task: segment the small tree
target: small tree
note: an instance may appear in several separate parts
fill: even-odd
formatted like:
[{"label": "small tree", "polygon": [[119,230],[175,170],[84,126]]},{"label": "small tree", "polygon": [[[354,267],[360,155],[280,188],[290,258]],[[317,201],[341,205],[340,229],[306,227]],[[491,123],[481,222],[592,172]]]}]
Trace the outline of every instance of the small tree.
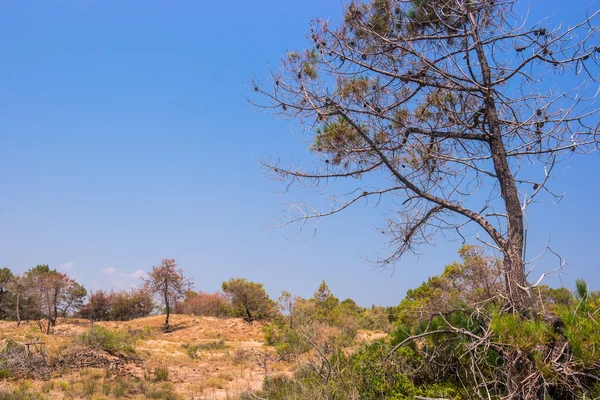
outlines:
[{"label": "small tree", "polygon": [[21,309],[25,307],[23,307],[23,303],[27,303],[27,298],[29,293],[31,292],[30,287],[27,282],[26,276],[21,274],[13,276],[7,285],[8,293],[11,295],[8,297],[11,301],[11,306],[14,310],[14,318],[17,322],[17,326],[20,326],[21,320]]},{"label": "small tree", "polygon": [[171,310],[171,305],[175,306],[176,302],[184,297],[185,293],[191,289],[192,285],[191,280],[184,277],[182,269],[176,269],[177,265],[174,259],[168,259],[164,258],[159,266],[154,266],[148,276],[143,278],[144,287],[150,292],[159,296],[162,303],[165,307],[166,314],[164,328],[166,332],[169,328],[169,318]]},{"label": "small tree", "polygon": [[222,291],[229,297],[236,312],[240,315],[245,314],[247,319],[251,321],[256,318],[260,318],[271,314],[274,308],[274,304],[265,291],[262,284],[246,280],[245,278],[233,278],[228,281],[222,283]]},{"label": "small tree", "polygon": [[113,306],[115,297],[113,293],[107,293],[101,290],[92,293],[89,298],[87,304],[80,308],[79,314],[81,317],[90,320],[92,327],[94,322],[99,321],[108,320],[112,306]]},{"label": "small tree", "polygon": [[200,316],[225,317],[229,315],[231,307],[231,304],[228,298],[221,292],[210,293],[189,291],[185,296],[184,302],[178,303],[178,312],[185,314],[190,314]]},{"label": "small tree", "polygon": [[110,293],[113,298],[113,303],[109,313],[109,319],[111,320],[126,321],[147,316],[153,311],[155,306],[152,294],[143,287],[139,288],[132,288],[130,291],[122,290],[118,292]]},{"label": "small tree", "polygon": [[325,281],[322,281],[317,290],[314,294],[312,299],[315,303],[316,307],[316,312],[315,317],[319,320],[323,322],[331,322],[336,319],[339,303],[339,299],[332,294],[328,286]]},{"label": "small tree", "polygon": [[429,320],[440,313],[444,314],[456,310],[463,310],[490,302],[502,288],[501,283],[501,262],[491,257],[485,257],[482,248],[477,246],[464,246],[458,251],[463,263],[455,262],[446,266],[441,274],[430,278],[418,287],[407,291],[406,295],[400,304],[398,316],[403,324],[412,324]]},{"label": "small tree", "polygon": [[278,299],[277,304],[279,310],[287,321],[290,329],[294,329],[294,315],[295,303],[296,299],[292,295],[290,292],[283,290],[281,295]]},{"label": "small tree", "polygon": [[35,304],[36,308],[32,316],[36,321],[42,332],[49,333],[56,324],[57,318],[66,316],[72,311],[80,307],[87,293],[85,288],[67,275],[49,268],[48,265],[38,265],[25,273],[25,284],[28,297],[28,304],[31,305]]}]

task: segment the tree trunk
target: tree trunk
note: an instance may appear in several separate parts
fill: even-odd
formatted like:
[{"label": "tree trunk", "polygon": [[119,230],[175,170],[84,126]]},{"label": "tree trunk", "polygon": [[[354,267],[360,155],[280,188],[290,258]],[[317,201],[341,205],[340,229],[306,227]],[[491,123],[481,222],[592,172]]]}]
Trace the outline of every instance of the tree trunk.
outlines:
[{"label": "tree trunk", "polygon": [[245,307],[246,312],[247,316],[247,317],[249,320],[253,320],[253,318],[248,307],[246,306]]},{"label": "tree trunk", "polygon": [[48,328],[46,333],[48,333],[49,334],[51,329],[50,328],[55,326],[56,322],[56,319],[53,313],[53,307],[48,307],[47,319],[48,321]]},{"label": "tree trunk", "polygon": [[165,299],[164,297],[166,309],[166,315],[164,328],[166,332],[169,328],[169,322],[170,308],[168,296],[165,292]]},{"label": "tree trunk", "polygon": [[17,327],[19,327],[21,322],[19,310],[20,300],[20,293],[17,293],[16,302],[16,311]]},{"label": "tree trunk", "polygon": [[56,324],[56,322],[58,315],[58,291],[56,288],[54,291],[52,312],[53,312],[52,316],[50,319],[50,321],[53,328]]},{"label": "tree trunk", "polygon": [[501,248],[504,254],[503,264],[506,288],[510,305],[513,311],[523,314],[529,314],[530,306],[525,290],[526,284],[523,256],[524,235],[523,214],[516,186],[506,158],[505,150],[497,120],[495,105],[492,98],[490,102],[493,107],[490,111],[491,116],[490,125],[494,136],[490,139],[490,145],[494,167],[500,183],[502,197],[505,205],[507,220],[507,240]]},{"label": "tree trunk", "polygon": [[482,129],[485,134],[486,121],[488,129],[487,138],[495,171],[500,187],[506,210],[507,239],[497,243],[503,252],[504,260],[503,264],[509,305],[513,312],[517,312],[524,315],[529,314],[530,306],[524,289],[526,285],[523,257],[524,235],[523,213],[515,181],[507,159],[506,151],[502,136],[501,123],[497,111],[494,88],[492,84],[491,70],[482,44],[478,34],[477,25],[474,15],[470,12],[469,17],[471,23],[473,44],[480,64],[485,108],[484,119],[481,123]]}]

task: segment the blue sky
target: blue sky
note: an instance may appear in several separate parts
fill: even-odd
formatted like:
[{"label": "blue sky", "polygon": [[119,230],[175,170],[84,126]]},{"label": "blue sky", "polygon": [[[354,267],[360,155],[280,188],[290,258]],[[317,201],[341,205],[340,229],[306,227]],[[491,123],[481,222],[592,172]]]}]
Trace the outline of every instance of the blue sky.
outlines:
[{"label": "blue sky", "polygon": [[[153,1],[73,1],[34,1],[0,2],[0,265],[21,272],[41,263],[66,271],[90,288],[127,287],[137,282],[138,276],[165,257],[175,258],[199,290],[215,291],[226,278],[241,276],[264,283],[269,293],[276,297],[282,289],[309,297],[324,279],[337,297],[352,297],[361,305],[398,303],[407,291],[455,260],[459,243],[440,240],[421,257],[406,257],[393,271],[378,271],[364,258],[386,253],[385,239],[373,225],[381,221],[380,210],[360,206],[320,223],[315,237],[307,231],[289,240],[295,230],[269,230],[274,218],[281,218],[281,202],[290,200],[322,202],[324,194],[295,190],[281,197],[282,186],[266,178],[257,160],[277,157],[294,160],[311,158],[304,144],[294,139],[289,130],[299,128],[293,122],[278,120],[255,109],[246,100],[248,83],[253,74],[263,79],[286,51],[304,48],[311,18],[339,19],[342,4],[336,1],[175,2]],[[555,190],[568,193],[560,205],[538,204],[530,217],[531,250],[540,250],[548,240],[569,263],[562,282],[571,287],[577,277],[585,277],[593,288],[600,288],[598,246],[600,219],[596,206],[600,198],[600,158],[598,154],[575,160],[555,183]],[[532,2],[565,20],[566,24],[583,15],[586,9],[574,6],[564,11],[564,2]],[[555,260],[548,258],[539,263],[539,271],[552,269]]]}]

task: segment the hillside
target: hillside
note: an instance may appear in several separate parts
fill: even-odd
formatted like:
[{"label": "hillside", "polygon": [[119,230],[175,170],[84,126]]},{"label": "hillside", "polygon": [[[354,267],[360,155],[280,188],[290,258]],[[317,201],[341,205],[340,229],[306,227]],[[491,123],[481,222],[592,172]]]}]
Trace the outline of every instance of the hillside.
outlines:
[{"label": "hillside", "polygon": [[[44,342],[46,357],[50,364],[63,359],[71,359],[65,355],[74,351],[71,365],[53,369],[48,377],[36,377],[32,380],[21,380],[14,376],[0,384],[5,389],[17,386],[28,392],[46,393],[48,399],[91,398],[97,399],[116,398],[126,395],[130,398],[170,398],[162,390],[175,392],[185,399],[214,399],[231,398],[242,393],[259,389],[266,374],[287,374],[293,366],[290,362],[277,362],[272,355],[272,348],[263,345],[262,325],[258,322],[248,323],[239,318],[222,319],[176,315],[172,317],[173,330],[167,334],[160,331],[164,317],[155,316],[124,322],[100,322],[95,325],[114,330],[129,332],[139,336],[135,343],[135,352],[129,357],[117,357],[99,349],[95,349],[92,357],[76,337],[90,331],[89,321],[74,319],[60,320],[53,335],[42,335],[34,324],[24,324],[18,329],[14,322],[0,322],[0,347],[5,347],[9,338],[18,343]],[[156,392],[149,391],[146,385],[156,385]],[[127,388],[124,394],[119,385]],[[169,377],[164,376],[166,369]]]}]

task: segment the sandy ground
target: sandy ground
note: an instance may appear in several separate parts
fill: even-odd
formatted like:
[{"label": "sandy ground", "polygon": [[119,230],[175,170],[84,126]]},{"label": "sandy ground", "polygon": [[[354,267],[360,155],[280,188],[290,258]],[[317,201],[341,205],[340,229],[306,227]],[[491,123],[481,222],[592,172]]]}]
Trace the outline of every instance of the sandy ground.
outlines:
[{"label": "sandy ground", "polygon": [[[165,316],[154,316],[123,322],[102,322],[96,323],[110,329],[127,330],[134,332],[152,332],[138,341],[134,348],[139,362],[126,362],[119,370],[119,375],[131,378],[138,382],[152,377],[156,368],[168,368],[168,381],[173,384],[176,392],[184,399],[237,399],[241,393],[260,389],[266,375],[273,376],[279,374],[290,375],[295,367],[295,363],[277,361],[272,347],[265,346],[261,322],[248,323],[239,318],[223,319],[182,315],[173,315],[171,319],[172,331],[166,334],[162,330]],[[52,335],[41,334],[35,324],[23,324],[18,328],[14,322],[0,321],[0,349],[9,338],[21,343],[43,340],[48,357],[54,357],[75,347],[76,336],[90,330],[90,321],[76,319],[59,320]],[[74,385],[81,385],[85,380],[96,379],[100,382],[104,378],[105,370],[72,369],[51,378],[57,381],[67,381]],[[387,336],[382,332],[358,330],[356,343],[368,342]],[[192,359],[186,349],[186,345],[200,345],[196,357]],[[61,400],[67,398],[65,394],[52,392],[49,398]],[[0,388],[16,384],[14,380],[0,380]],[[34,390],[40,390],[45,383],[41,381],[31,381]],[[85,399],[71,393],[69,398]],[[94,356],[99,353],[87,348]],[[101,352],[103,357],[107,356],[106,352]],[[115,398],[106,396],[101,399]]]},{"label": "sandy ground", "polygon": [[[215,399],[230,398],[243,392],[260,389],[266,373],[289,373],[293,365],[267,362],[267,370],[261,362],[263,353],[271,353],[272,349],[263,345],[262,325],[258,322],[248,323],[238,318],[224,319],[176,315],[171,317],[172,332],[166,333],[159,331],[164,321],[164,316],[155,316],[124,322],[101,322],[97,324],[111,329],[136,330],[150,329],[155,332],[151,337],[139,341],[136,345],[136,351],[143,363],[128,363],[120,373],[141,378],[158,367],[167,367],[169,371],[169,381],[174,384],[177,392],[187,399]],[[34,324],[24,324],[18,328],[14,322],[0,321],[0,348],[9,337],[19,342],[44,341],[49,355],[54,355],[70,345],[76,336],[89,330],[89,322],[84,320],[70,319],[59,321],[56,327],[54,335],[44,335],[39,333]],[[195,359],[190,358],[183,344],[210,344],[220,343],[217,349],[199,349]]]}]

